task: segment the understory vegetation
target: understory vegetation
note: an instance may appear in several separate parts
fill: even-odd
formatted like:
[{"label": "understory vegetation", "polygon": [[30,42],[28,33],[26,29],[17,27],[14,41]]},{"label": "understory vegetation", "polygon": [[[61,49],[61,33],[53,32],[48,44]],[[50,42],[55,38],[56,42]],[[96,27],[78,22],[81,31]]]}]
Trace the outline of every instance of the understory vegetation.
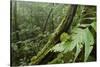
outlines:
[{"label": "understory vegetation", "polygon": [[88,5],[80,5],[68,4],[51,3],[35,2],[21,1],[11,0],[10,6],[11,5],[10,9],[11,11],[10,19],[11,33],[10,31],[11,42],[10,40],[11,46],[10,45],[11,51],[11,66],[18,66],[31,65],[50,64],[72,63],[79,62],[85,62],[96,61],[96,31],[97,33],[96,26],[96,6]]}]

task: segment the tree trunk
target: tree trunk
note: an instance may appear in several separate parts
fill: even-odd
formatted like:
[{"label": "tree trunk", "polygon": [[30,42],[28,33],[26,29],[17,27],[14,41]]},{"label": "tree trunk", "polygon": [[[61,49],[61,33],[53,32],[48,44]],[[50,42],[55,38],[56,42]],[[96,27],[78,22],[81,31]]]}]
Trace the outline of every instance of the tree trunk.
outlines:
[{"label": "tree trunk", "polygon": [[44,22],[43,30],[43,34],[45,32],[48,21],[51,14],[53,10],[53,8],[51,8],[47,18],[45,24]]},{"label": "tree trunk", "polygon": [[61,33],[65,32],[69,32],[67,31],[69,30],[72,23],[74,17],[77,9],[77,5],[71,5],[69,8],[69,9],[66,16],[59,25],[55,31],[51,36],[51,37],[48,41],[44,47],[37,55],[38,56],[34,56],[31,60],[31,64],[39,64],[39,61],[40,63],[42,59],[45,58],[45,57],[48,53],[50,49],[51,48],[56,44],[57,44],[59,40],[59,35],[60,37]]},{"label": "tree trunk", "polygon": [[14,13],[14,27],[15,31],[13,32],[16,32],[16,40],[19,41],[20,40],[19,35],[19,31],[18,33],[19,30],[17,20],[17,1],[16,0],[12,1],[14,2],[14,11],[13,9]]}]

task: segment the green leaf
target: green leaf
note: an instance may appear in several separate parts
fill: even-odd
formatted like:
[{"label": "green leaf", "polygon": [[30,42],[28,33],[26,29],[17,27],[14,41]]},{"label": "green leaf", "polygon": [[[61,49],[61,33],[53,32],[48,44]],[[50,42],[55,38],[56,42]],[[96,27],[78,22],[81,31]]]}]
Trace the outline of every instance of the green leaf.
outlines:
[{"label": "green leaf", "polygon": [[64,51],[66,43],[64,42],[62,42],[57,44],[50,50],[53,50],[55,52],[60,52]]},{"label": "green leaf", "polygon": [[[88,57],[90,54],[93,48],[94,47],[90,45],[93,45],[94,41],[93,35],[92,34],[89,30],[88,28],[84,29],[81,29],[78,28],[74,29],[73,33],[75,34],[72,34],[72,40],[73,40],[71,44],[73,46],[72,49],[76,47],[74,46],[77,46],[77,49],[75,57],[79,56],[78,55],[80,50],[80,48],[78,48],[80,44],[83,45],[85,44],[85,55],[84,53],[85,57],[84,55],[84,61],[87,61]],[[73,59],[75,60],[76,58]]]},{"label": "green leaf", "polygon": [[84,47],[80,44],[77,44],[76,47],[76,51],[75,56],[73,61],[74,63],[76,59],[81,51],[81,48]]},{"label": "green leaf", "polygon": [[93,48],[94,40],[92,33],[90,32],[88,28],[84,30],[84,34],[83,38],[84,36],[85,48],[85,54],[84,61],[87,61],[88,57],[90,54]]},{"label": "green leaf", "polygon": [[72,40],[70,50],[72,50],[79,44],[83,42],[82,38],[83,36],[83,30],[79,28],[75,28],[72,32],[74,33],[71,35]]},{"label": "green leaf", "polygon": [[70,42],[62,42],[57,44],[50,50],[52,51],[53,50],[55,52],[62,52],[66,53],[66,52],[70,51]]},{"label": "green leaf", "polygon": [[[81,50],[81,47],[82,49],[85,44],[85,50],[84,57],[84,61],[87,61],[88,57],[90,54],[93,48],[93,46],[92,46],[94,42],[94,39],[92,34],[89,30],[88,28],[84,29],[76,28],[75,30],[74,28],[73,34],[72,32],[71,39],[73,40],[69,41],[64,40],[64,37],[62,36],[66,36],[66,33],[63,33],[61,37],[62,37],[62,42],[55,45],[51,50],[53,50],[55,52],[61,52],[65,53],[73,51],[73,50],[76,46],[76,51],[75,56],[73,62],[75,61]],[[67,39],[66,37],[65,39]]]},{"label": "green leaf", "polygon": [[96,32],[96,22],[93,22],[91,25],[94,29]]},{"label": "green leaf", "polygon": [[67,41],[65,46],[64,53],[70,52],[71,50],[70,51],[71,47],[71,42],[69,41]]}]

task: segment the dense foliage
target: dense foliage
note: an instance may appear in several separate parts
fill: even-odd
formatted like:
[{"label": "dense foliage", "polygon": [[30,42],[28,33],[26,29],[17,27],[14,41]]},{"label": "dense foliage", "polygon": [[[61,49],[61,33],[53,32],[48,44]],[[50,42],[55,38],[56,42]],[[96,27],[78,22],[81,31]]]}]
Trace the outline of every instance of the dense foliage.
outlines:
[{"label": "dense foliage", "polygon": [[[52,36],[52,33],[56,31],[55,29],[61,24],[64,19],[67,19],[64,17],[68,14],[68,10],[70,6],[71,5],[52,3],[42,3],[32,2],[16,1],[12,0],[14,1],[11,1],[11,40],[11,65],[15,66],[24,65],[32,65],[32,63],[37,56],[39,52],[44,49],[44,47],[49,40]],[[61,32],[61,35],[59,35],[59,41],[51,47],[46,47],[50,50],[48,50],[49,54],[53,54],[51,57],[47,55],[44,57],[48,58],[47,57],[51,60],[46,59],[46,61],[43,59],[41,60],[45,62],[43,63],[38,63],[41,64],[47,64],[64,63],[81,62],[92,61],[96,61],[96,22],[96,7],[94,6],[92,6],[78,5],[76,13],[74,17],[70,29],[69,28],[68,32]],[[53,56],[53,60],[52,58]]]}]

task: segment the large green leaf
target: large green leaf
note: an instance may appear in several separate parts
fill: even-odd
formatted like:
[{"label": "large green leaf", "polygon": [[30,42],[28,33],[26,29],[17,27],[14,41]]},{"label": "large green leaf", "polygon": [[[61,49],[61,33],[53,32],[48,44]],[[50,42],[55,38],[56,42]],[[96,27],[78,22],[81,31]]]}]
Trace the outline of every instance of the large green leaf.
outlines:
[{"label": "large green leaf", "polygon": [[[71,45],[76,46],[77,44],[77,49],[75,57],[79,56],[76,54],[79,54],[80,50],[79,45],[82,44],[80,45],[85,45],[85,53],[84,56],[85,54],[84,59],[85,62],[88,58],[88,57],[90,54],[93,48],[93,46],[92,46],[94,42],[94,39],[92,34],[89,30],[88,28],[84,29],[79,29],[79,28],[75,30],[74,31],[75,34],[71,36],[74,36],[72,37],[73,39],[72,43],[74,43]],[[74,47],[73,46],[73,48],[74,48]]]},{"label": "large green leaf", "polygon": [[[51,50],[53,50],[55,52],[61,52],[66,53],[72,51],[76,46],[76,51],[75,56],[73,61],[75,61],[81,50],[81,47],[82,49],[84,45],[85,47],[84,60],[85,61],[87,61],[88,57],[90,54],[93,48],[93,46],[92,46],[94,42],[94,39],[92,34],[89,30],[88,28],[84,29],[78,28],[74,28],[76,29],[73,29],[71,37],[71,40],[69,41],[64,40],[60,43],[56,44]],[[67,38],[66,37],[66,39],[67,39]]]}]

